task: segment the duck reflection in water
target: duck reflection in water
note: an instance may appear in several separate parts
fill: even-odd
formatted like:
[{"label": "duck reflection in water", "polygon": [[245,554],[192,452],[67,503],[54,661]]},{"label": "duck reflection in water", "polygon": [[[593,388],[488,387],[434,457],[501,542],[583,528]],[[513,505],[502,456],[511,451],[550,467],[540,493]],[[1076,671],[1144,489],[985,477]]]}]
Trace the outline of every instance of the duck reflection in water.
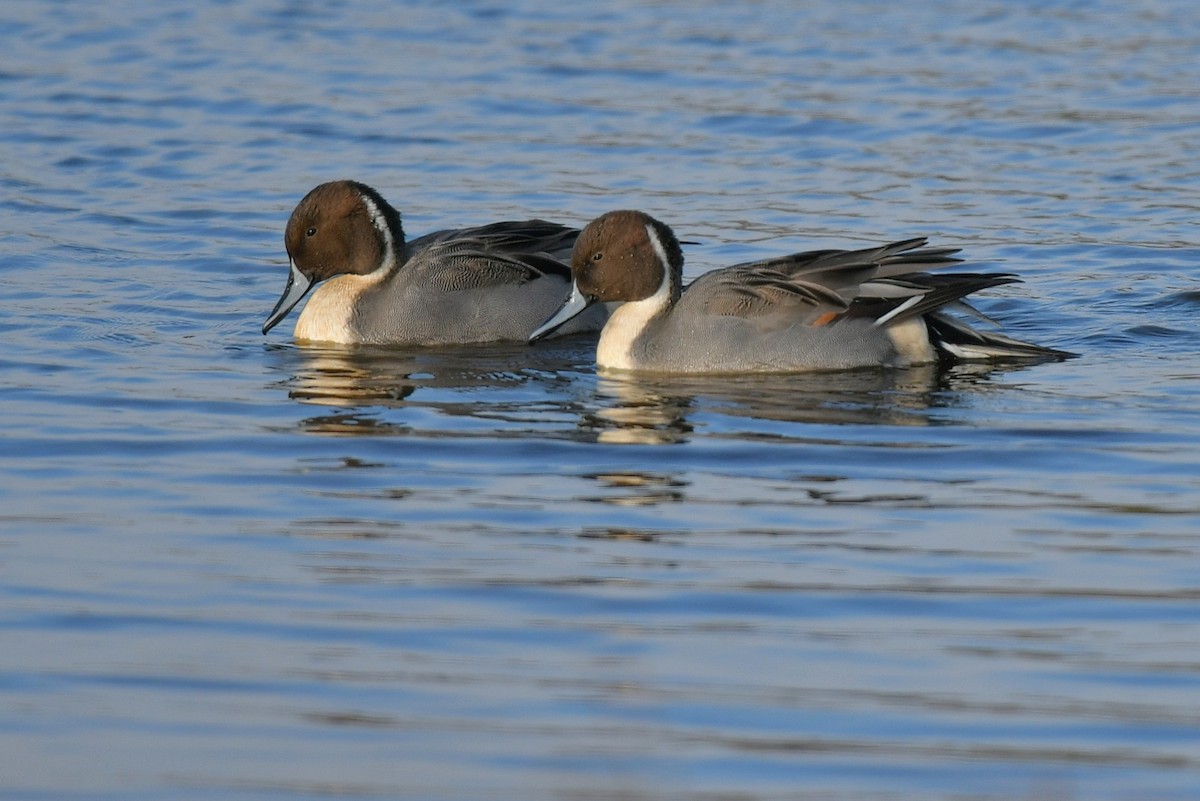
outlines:
[{"label": "duck reflection in water", "polygon": [[[595,339],[579,337],[556,346],[534,350],[521,343],[500,343],[468,347],[418,348],[359,346],[274,346],[268,350],[279,362],[274,372],[290,376],[280,385],[296,402],[336,410],[304,420],[304,428],[314,433],[382,435],[463,436],[461,425],[449,425],[443,433],[435,422],[442,417],[471,418],[486,421],[493,428],[478,433],[503,433],[506,437],[538,425],[535,436],[548,437],[545,426],[568,410],[572,420],[590,400],[591,384],[560,378],[588,360]],[[531,398],[526,385],[540,383],[548,389],[545,398]]]},{"label": "duck reflection in water", "polygon": [[[687,376],[657,376],[605,373],[597,377],[597,407],[592,418],[598,442],[640,444],[679,444],[697,435],[753,439],[786,439],[778,428],[767,433],[755,421],[840,425],[938,425],[948,419],[947,411],[960,404],[964,389],[984,386],[997,374],[1024,368],[1018,364],[959,363],[951,365],[928,364],[904,368],[882,368],[803,375]],[[746,426],[729,427],[740,419]]]},{"label": "duck reflection in water", "polygon": [[[588,372],[590,340],[580,337],[576,343],[532,350],[521,345],[434,349],[278,347],[272,350],[286,364],[278,371],[291,374],[285,386],[292,400],[338,411],[311,417],[302,426],[315,434],[440,436],[437,418],[476,418],[490,426],[479,434],[589,441],[611,444],[681,444],[698,437],[797,441],[829,434],[772,425],[777,422],[828,425],[940,425],[953,419],[953,409],[973,393],[985,391],[999,374],[1026,368],[1023,364],[974,363],[932,364],[901,368],[878,368],[799,375],[675,376]],[[462,436],[458,424],[446,427],[445,436]],[[399,414],[388,410],[431,411],[434,415]]]}]

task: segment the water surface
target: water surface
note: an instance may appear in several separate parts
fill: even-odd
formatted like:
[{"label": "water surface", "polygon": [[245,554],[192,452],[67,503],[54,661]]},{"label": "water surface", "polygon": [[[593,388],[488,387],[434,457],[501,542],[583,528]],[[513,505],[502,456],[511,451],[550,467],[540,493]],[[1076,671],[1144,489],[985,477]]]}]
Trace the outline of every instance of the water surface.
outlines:
[{"label": "water surface", "polygon": [[[840,4],[522,3],[16,3],[0,10],[0,248],[0,798],[803,799],[1190,799],[1200,797],[1200,355],[1197,233],[1200,21],[1191,2]],[[597,376],[589,340],[434,350],[296,348],[286,323],[264,339],[258,332],[286,277],[281,231],[292,206],[316,183],[342,176],[370,182],[403,211],[408,232],[534,215],[579,224],[612,207],[643,207],[689,238],[688,273],[790,250],[881,242],[918,234],[965,249],[978,268],[1021,272],[1027,283],[992,291],[978,304],[1016,336],[1083,354],[1063,363],[689,380]]]}]

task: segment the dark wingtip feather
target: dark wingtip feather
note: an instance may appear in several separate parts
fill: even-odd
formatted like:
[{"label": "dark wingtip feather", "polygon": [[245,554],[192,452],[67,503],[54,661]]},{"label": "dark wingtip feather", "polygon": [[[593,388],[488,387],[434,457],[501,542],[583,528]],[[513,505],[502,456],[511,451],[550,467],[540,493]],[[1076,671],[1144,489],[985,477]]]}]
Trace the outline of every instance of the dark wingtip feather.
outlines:
[{"label": "dark wingtip feather", "polygon": [[924,317],[929,330],[931,343],[941,352],[956,359],[1018,359],[1048,361],[1059,361],[1076,358],[1079,354],[1023,341],[995,332],[980,331],[944,313],[931,313]]}]

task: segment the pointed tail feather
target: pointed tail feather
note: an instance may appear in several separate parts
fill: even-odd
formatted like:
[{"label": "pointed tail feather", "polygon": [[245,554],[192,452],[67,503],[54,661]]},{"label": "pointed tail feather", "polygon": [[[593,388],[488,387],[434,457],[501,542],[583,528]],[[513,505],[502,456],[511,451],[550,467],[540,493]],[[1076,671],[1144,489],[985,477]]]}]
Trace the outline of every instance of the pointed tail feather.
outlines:
[{"label": "pointed tail feather", "polygon": [[962,360],[1015,359],[1060,360],[1076,357],[1075,353],[1041,346],[1012,338],[996,332],[986,332],[980,331],[944,313],[935,312],[926,314],[925,318],[932,344],[940,351],[954,358]]}]

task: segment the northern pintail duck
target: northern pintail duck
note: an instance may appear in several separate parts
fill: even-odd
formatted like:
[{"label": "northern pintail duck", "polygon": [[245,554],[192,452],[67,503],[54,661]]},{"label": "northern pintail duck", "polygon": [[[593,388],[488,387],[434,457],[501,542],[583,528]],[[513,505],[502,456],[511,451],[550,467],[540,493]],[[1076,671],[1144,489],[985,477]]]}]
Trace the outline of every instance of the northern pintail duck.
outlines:
[{"label": "northern pintail duck", "polygon": [[600,368],[671,373],[730,373],[812,371],[885,365],[902,366],[936,361],[939,354],[961,359],[1012,358],[1057,358],[1071,355],[989,332],[978,331],[946,313],[947,306],[973,310],[961,300],[975,291],[1018,281],[1012,274],[931,274],[924,271],[958,262],[955,249],[925,247],[926,239],[917,238],[865,250],[819,250],[714,270],[699,277],[685,289],[682,285],[683,254],[670,227],[640,211],[613,211],[589,223],[578,238],[572,254],[573,290],[565,305],[534,332],[531,341],[547,336],[597,301],[624,301],[603,327],[595,360]]},{"label": "northern pintail duck", "polygon": [[[317,284],[325,281],[310,297],[295,326],[295,337],[300,340],[340,343],[432,345],[524,340],[568,298],[571,282],[567,260],[579,230],[539,220],[496,223],[479,227],[435,232],[406,243],[399,213],[375,190],[358,182],[344,180],[318,185],[302,199],[291,215],[284,234],[291,270],[283,293],[262,328],[265,335]],[[600,329],[608,312],[600,308],[563,333]]]}]

